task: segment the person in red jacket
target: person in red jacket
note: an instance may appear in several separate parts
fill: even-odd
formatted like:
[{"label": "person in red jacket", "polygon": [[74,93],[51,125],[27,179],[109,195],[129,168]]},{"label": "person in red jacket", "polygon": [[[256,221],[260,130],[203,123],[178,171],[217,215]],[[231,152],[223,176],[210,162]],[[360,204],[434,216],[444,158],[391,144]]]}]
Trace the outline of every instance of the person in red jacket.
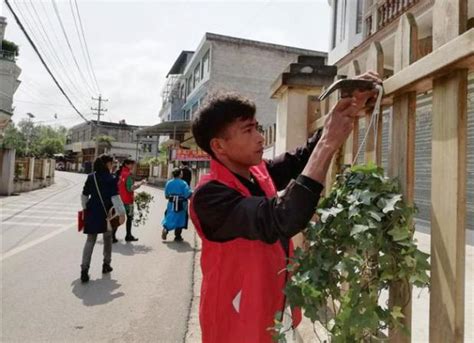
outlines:
[{"label": "person in red jacket", "polygon": [[[353,129],[355,119],[363,115],[363,110],[376,96],[375,91],[361,92],[356,91],[351,98],[344,98],[339,101],[328,116],[323,129],[310,138],[305,146],[277,157],[270,161],[263,160],[264,140],[255,117],[256,110],[254,102],[234,93],[211,96],[201,108],[192,125],[192,132],[198,145],[211,156],[210,173],[200,179],[190,204],[190,216],[202,241],[201,267],[203,276],[201,288],[200,319],[203,342],[271,342],[271,328],[274,324],[274,317],[277,312],[285,313],[284,317],[289,317],[289,327],[297,327],[302,315],[297,309],[288,310],[283,290],[288,276],[285,270],[287,260],[293,253],[291,238],[305,228],[315,212],[332,157],[345,141]],[[360,77],[381,83],[377,74],[367,73]],[[277,191],[284,191],[282,195],[278,196]]]},{"label": "person in red jacket", "polygon": [[[132,172],[134,168],[135,164],[135,160],[129,159],[125,159],[120,167],[117,172],[118,182],[118,187],[120,196],[125,206],[127,214],[126,227],[126,232],[125,241],[129,242],[134,241],[138,241],[138,239],[133,236],[131,232],[132,228],[134,209],[134,191],[146,182],[146,180],[143,180],[140,182],[135,183],[134,181]],[[114,229],[113,234],[113,243],[117,243],[116,233],[117,229]]]}]

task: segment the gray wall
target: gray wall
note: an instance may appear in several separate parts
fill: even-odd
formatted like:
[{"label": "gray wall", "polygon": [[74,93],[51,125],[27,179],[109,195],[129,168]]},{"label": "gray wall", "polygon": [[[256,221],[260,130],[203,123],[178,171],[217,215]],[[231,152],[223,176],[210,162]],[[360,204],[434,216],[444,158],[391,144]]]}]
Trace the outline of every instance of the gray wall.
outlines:
[{"label": "gray wall", "polygon": [[270,98],[270,87],[276,79],[285,69],[292,62],[296,62],[298,54],[244,45],[228,44],[230,43],[212,41],[211,54],[211,78],[209,86],[210,91],[218,90],[231,91],[236,91],[248,97],[256,102],[257,108],[257,118],[261,124],[265,127],[276,122],[276,118],[277,101]]}]

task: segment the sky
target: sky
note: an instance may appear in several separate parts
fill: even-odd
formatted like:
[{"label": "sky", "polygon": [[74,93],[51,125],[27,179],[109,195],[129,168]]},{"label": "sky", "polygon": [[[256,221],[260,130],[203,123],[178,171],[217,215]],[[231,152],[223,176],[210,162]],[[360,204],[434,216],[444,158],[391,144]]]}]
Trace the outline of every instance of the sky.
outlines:
[{"label": "sky", "polygon": [[[161,107],[161,92],[167,73],[182,50],[196,50],[206,31],[214,33],[322,51],[327,51],[329,44],[330,7],[327,0],[283,1],[274,0],[232,1],[221,0],[207,1],[190,0],[186,1],[112,1],[108,0],[96,1],[76,0],[92,65],[92,71],[88,67],[86,50],[81,48],[79,19],[72,15],[71,6],[75,9],[74,0],[9,0],[11,4],[47,61],[76,106],[89,119],[94,119],[91,107],[97,107],[97,102],[90,99],[100,94],[109,101],[103,104],[108,110],[100,120],[115,121],[125,119],[127,123],[137,125],[152,125],[158,123],[158,114]],[[13,121],[17,122],[27,117],[26,113],[32,113],[36,122],[54,126],[61,125],[69,127],[82,122],[55,85],[19,28],[4,1],[2,3],[0,15],[7,17],[6,39],[14,42],[21,48],[17,63],[22,70],[20,77],[21,84],[14,96],[14,112]],[[55,10],[54,2],[69,42],[69,48]],[[95,86],[93,72],[96,76],[98,87]],[[78,30],[74,24],[75,18]]]}]

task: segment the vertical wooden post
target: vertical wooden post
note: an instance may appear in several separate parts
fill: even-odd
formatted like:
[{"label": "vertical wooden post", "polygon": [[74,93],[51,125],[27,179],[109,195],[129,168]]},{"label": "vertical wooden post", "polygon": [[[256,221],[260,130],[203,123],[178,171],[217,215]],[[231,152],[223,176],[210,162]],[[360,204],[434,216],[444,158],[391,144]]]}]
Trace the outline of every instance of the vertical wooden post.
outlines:
[{"label": "vertical wooden post", "polygon": [[[359,120],[356,120],[355,125],[353,131],[346,141],[344,148],[344,164],[352,164],[353,158],[357,152],[359,141],[358,142],[359,128]],[[361,72],[358,60],[353,60],[350,65],[347,75],[350,79],[360,74]]]},{"label": "vertical wooden post", "polygon": [[430,342],[462,342],[464,333],[465,231],[466,203],[466,174],[467,130],[467,70],[458,70],[446,76],[434,80],[433,97],[432,177],[431,206],[431,261],[432,265],[431,278],[430,313]]},{"label": "vertical wooden post", "polygon": [[[367,139],[366,143],[365,156],[365,163],[372,162],[380,165],[381,159],[381,148],[382,118],[382,108],[380,112],[378,131],[377,135],[378,139],[377,143],[374,142],[375,137],[374,130],[370,130]],[[369,49],[366,65],[366,70],[371,70],[377,72],[382,78],[384,73],[384,57],[382,47],[379,42],[373,42]],[[367,128],[369,124],[370,120],[370,116],[368,114],[365,119],[366,127]]]},{"label": "vertical wooden post", "polygon": [[[403,195],[408,203],[413,203],[414,194],[415,136],[416,114],[416,92],[409,92],[395,97],[393,103],[393,108],[391,120],[391,145],[390,150],[388,175],[391,177],[398,177],[401,183]],[[398,28],[395,37],[394,73],[398,72],[415,61],[416,57],[418,38],[416,21],[410,13],[406,13],[400,19]],[[403,322],[408,329],[411,329],[412,308],[411,297],[412,290],[407,282],[402,281],[392,283],[389,290],[389,303],[390,307],[397,306],[401,307],[404,315]],[[410,338],[398,330],[390,329],[389,334],[390,342],[401,343],[406,343],[410,342]]]},{"label": "vertical wooden post", "polygon": [[[465,232],[466,205],[466,189],[467,117],[467,70],[457,70],[445,76],[437,78],[433,81],[432,187],[431,196],[431,261],[432,265],[431,278],[430,313],[430,342],[463,342],[464,332]],[[460,35],[467,29],[467,0],[436,0],[433,6],[433,46],[434,50]]]}]

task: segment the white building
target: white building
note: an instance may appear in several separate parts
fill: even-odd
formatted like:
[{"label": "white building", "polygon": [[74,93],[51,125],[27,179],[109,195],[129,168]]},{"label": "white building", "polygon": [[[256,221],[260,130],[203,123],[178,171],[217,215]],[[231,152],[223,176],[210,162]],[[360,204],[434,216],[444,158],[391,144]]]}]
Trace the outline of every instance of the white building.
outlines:
[{"label": "white building", "polygon": [[12,42],[5,41],[4,37],[7,23],[5,17],[0,16],[0,41],[2,44],[0,47],[0,138],[2,135],[3,129],[7,126],[13,114],[13,96],[20,84],[18,78],[22,70],[16,65],[16,58],[18,51],[18,47]]}]

